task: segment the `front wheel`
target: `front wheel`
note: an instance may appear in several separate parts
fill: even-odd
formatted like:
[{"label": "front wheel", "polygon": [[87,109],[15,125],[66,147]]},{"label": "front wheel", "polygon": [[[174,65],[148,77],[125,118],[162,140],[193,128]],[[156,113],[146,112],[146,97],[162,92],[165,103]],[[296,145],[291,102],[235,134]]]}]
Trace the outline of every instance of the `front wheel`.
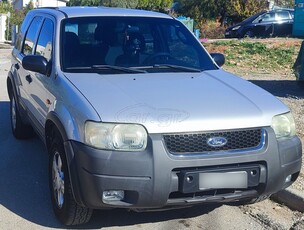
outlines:
[{"label": "front wheel", "polygon": [[90,219],[92,214],[92,209],[78,205],[75,200],[73,195],[69,177],[66,158],[62,140],[59,134],[55,134],[51,143],[49,159],[49,184],[51,196],[52,205],[56,216],[63,224],[68,225],[75,225],[87,223]]},{"label": "front wheel", "polygon": [[249,30],[244,34],[244,38],[254,38],[254,36],[255,36],[253,31]]}]

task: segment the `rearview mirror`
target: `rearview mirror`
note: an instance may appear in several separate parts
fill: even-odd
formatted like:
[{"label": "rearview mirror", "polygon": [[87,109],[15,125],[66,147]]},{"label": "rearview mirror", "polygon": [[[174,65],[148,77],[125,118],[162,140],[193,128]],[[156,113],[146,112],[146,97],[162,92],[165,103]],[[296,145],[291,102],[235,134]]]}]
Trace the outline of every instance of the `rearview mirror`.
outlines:
[{"label": "rearview mirror", "polygon": [[212,53],[210,54],[213,59],[218,66],[220,67],[224,65],[225,61],[225,56],[223,54],[219,53]]},{"label": "rearview mirror", "polygon": [[41,74],[49,76],[50,71],[49,70],[49,63],[43,56],[37,55],[28,55],[23,58],[22,63],[23,68],[30,71],[41,73]]}]

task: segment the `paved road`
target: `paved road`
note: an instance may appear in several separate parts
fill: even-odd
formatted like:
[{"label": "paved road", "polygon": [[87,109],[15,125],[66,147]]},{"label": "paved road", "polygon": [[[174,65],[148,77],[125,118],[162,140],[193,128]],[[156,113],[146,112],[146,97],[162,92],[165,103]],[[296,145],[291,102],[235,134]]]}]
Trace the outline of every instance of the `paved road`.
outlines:
[{"label": "paved road", "polygon": [[[45,147],[37,137],[26,141],[18,141],[13,138],[10,127],[9,112],[9,103],[6,88],[6,76],[10,65],[9,60],[9,51],[0,50],[0,229],[50,229],[65,228],[56,219],[52,211],[49,194],[47,172],[47,155]],[[267,201],[250,206],[237,207],[231,206],[198,206],[192,208],[161,212],[140,213],[130,212],[122,210],[96,211],[93,215],[92,222],[80,228],[97,229],[165,229],[199,229],[218,230],[223,229],[227,230],[232,229],[288,229],[292,227],[295,229],[301,229],[300,223],[301,223],[302,214],[288,210],[287,208],[274,203],[271,201]]]}]

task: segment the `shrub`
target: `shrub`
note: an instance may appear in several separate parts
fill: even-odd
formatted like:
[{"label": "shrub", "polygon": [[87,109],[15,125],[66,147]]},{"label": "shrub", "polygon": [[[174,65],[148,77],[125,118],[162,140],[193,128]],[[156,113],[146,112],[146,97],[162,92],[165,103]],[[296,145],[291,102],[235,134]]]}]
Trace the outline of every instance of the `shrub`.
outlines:
[{"label": "shrub", "polygon": [[200,22],[198,26],[200,30],[201,36],[202,38],[215,39],[224,38],[225,27],[220,26],[220,24],[218,21],[208,20],[205,22],[201,23]]}]

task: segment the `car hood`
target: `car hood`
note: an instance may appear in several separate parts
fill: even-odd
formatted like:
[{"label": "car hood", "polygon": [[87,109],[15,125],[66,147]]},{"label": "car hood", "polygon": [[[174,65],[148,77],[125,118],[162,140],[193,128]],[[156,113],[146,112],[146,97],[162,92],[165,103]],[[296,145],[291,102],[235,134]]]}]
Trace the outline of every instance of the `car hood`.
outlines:
[{"label": "car hood", "polygon": [[247,23],[243,21],[244,22],[242,22],[235,24],[234,25],[227,28],[226,31],[229,31],[238,26],[242,26],[246,24],[247,24]]},{"label": "car hood", "polygon": [[234,25],[227,28],[226,31],[231,30],[235,27],[243,25],[243,24],[241,21],[240,23],[234,24]]},{"label": "car hood", "polygon": [[273,115],[289,112],[288,108],[271,94],[251,83],[222,70],[213,70],[199,73],[168,73],[104,75],[92,73],[65,73],[66,77],[71,81],[86,98],[96,111],[100,117],[101,121],[106,122],[138,123],[144,125],[149,133],[164,133],[198,131],[234,129],[256,127],[270,126]]}]

